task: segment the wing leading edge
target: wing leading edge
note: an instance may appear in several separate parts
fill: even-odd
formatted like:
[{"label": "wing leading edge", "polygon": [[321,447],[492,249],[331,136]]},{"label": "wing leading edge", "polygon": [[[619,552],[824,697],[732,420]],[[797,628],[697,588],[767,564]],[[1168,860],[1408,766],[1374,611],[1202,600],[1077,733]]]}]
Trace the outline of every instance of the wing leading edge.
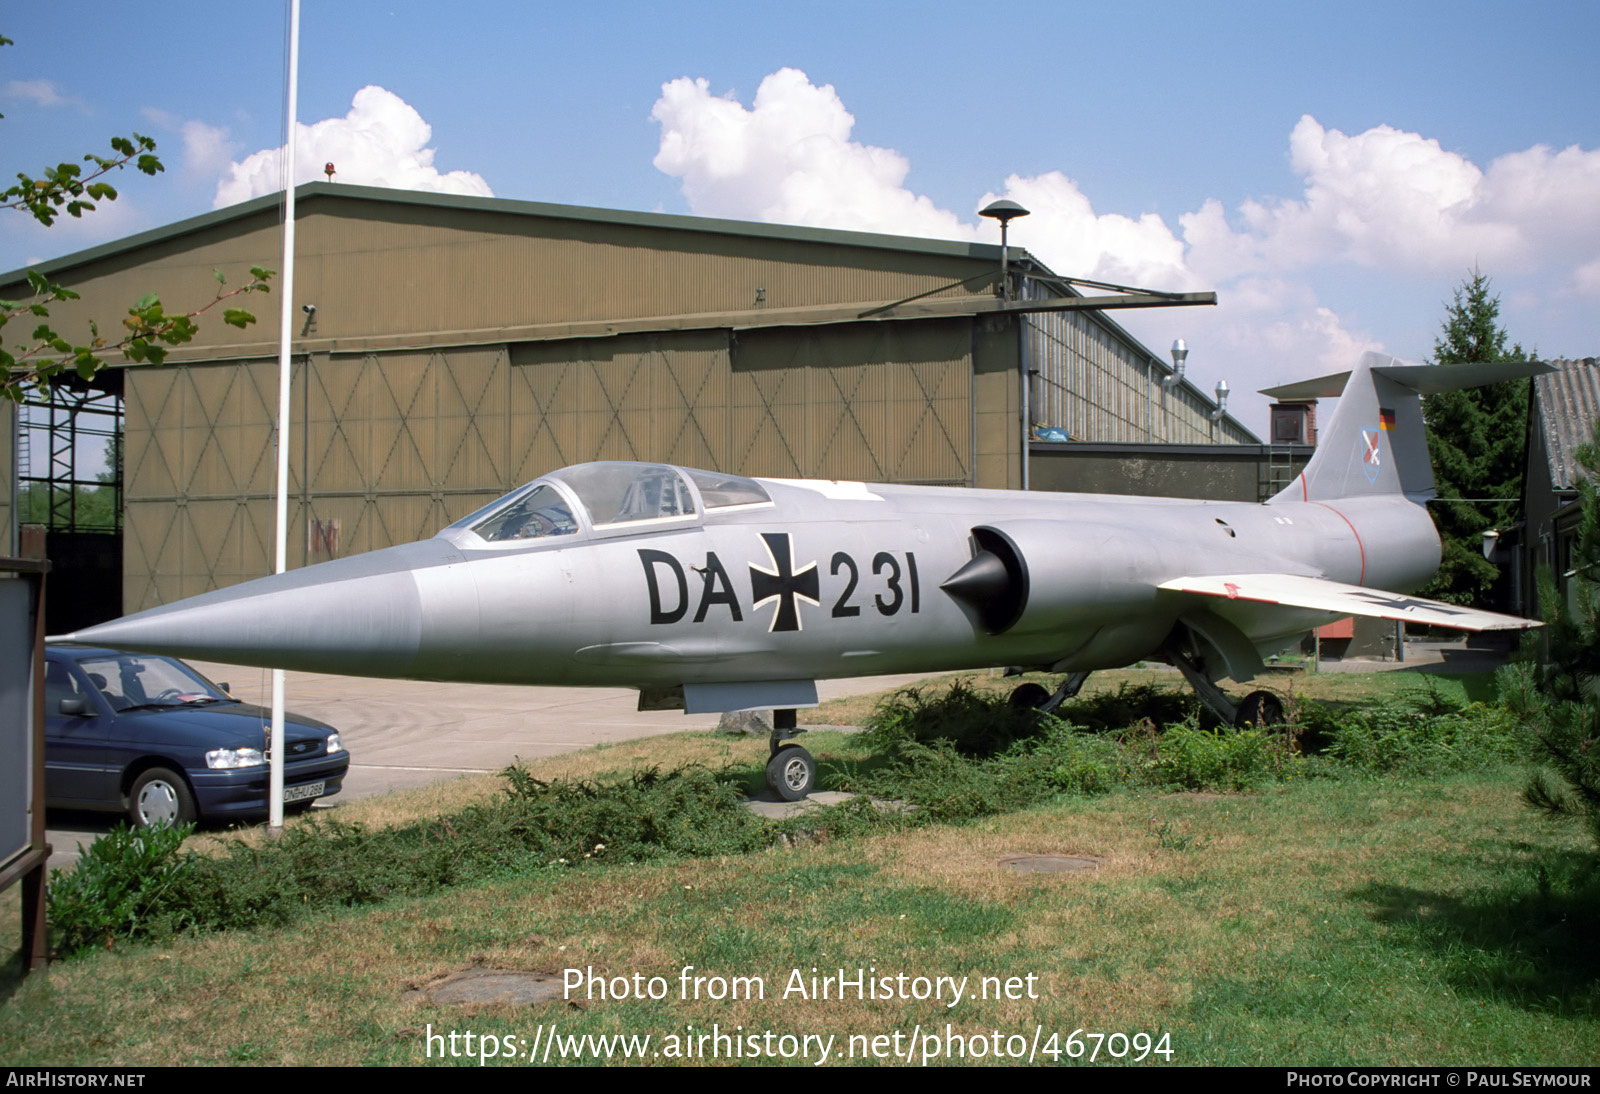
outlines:
[{"label": "wing leading edge", "polygon": [[1473,631],[1520,630],[1543,625],[1535,621],[1378,589],[1355,586],[1312,577],[1267,573],[1181,577],[1158,585],[1162,590],[1250,602],[1407,622]]}]

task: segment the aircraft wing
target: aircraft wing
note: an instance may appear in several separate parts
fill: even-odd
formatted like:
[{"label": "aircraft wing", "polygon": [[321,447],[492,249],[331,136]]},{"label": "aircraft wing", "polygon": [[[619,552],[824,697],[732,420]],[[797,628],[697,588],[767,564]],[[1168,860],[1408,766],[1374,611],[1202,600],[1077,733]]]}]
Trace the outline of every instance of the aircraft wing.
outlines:
[{"label": "aircraft wing", "polygon": [[1276,605],[1475,631],[1525,629],[1542,625],[1535,621],[1378,589],[1350,585],[1313,577],[1268,573],[1184,577],[1161,583],[1159,589],[1250,602]]}]

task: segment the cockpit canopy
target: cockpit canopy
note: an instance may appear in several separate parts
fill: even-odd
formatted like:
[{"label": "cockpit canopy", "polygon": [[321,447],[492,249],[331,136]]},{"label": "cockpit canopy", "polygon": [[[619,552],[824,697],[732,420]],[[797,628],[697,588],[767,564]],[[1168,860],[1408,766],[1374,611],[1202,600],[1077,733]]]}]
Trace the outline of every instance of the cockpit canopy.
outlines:
[{"label": "cockpit canopy", "polygon": [[595,462],[565,468],[520,488],[448,527],[447,531],[468,531],[487,543],[507,543],[576,534],[586,518],[588,528],[602,532],[652,522],[679,522],[696,520],[703,511],[724,510],[741,506],[770,504],[771,498],[758,482],[743,477],[658,464],[623,462]]}]

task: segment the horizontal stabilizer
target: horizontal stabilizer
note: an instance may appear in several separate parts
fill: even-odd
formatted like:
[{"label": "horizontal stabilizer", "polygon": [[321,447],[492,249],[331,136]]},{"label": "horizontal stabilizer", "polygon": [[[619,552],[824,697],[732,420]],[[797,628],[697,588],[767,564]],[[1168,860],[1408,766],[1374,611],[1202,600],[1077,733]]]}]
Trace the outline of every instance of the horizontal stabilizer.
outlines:
[{"label": "horizontal stabilizer", "polygon": [[1536,621],[1382,590],[1345,584],[1312,577],[1267,573],[1184,577],[1161,583],[1159,589],[1235,600],[1330,612],[1342,616],[1352,615],[1474,631],[1519,630],[1543,625]]},{"label": "horizontal stabilizer", "polygon": [[[1554,366],[1534,361],[1522,362],[1483,362],[1446,365],[1416,365],[1396,363],[1372,368],[1372,372],[1393,381],[1404,389],[1419,395],[1433,395],[1448,391],[1463,390],[1516,379],[1525,379],[1555,370]],[[1352,373],[1347,371],[1259,391],[1264,395],[1281,401],[1338,397],[1342,394]]]}]

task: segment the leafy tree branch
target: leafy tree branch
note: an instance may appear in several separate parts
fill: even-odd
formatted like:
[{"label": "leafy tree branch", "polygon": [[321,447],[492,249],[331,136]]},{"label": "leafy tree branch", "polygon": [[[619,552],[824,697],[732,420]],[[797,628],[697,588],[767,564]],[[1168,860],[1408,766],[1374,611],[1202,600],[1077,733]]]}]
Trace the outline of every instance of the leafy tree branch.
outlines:
[{"label": "leafy tree branch", "polygon": [[152,176],[165,169],[155,153],[155,142],[150,138],[135,133],[128,137],[115,137],[110,141],[115,157],[105,157],[90,153],[82,158],[94,168],[87,175],[77,164],[66,162],[44,169],[42,177],[36,178],[20,171],[17,176],[19,183],[0,193],[0,209],[26,210],[44,226],[51,226],[62,211],[73,217],[95,210],[98,202],[116,200],[117,192],[103,177],[131,163],[144,174]]},{"label": "leafy tree branch", "polygon": [[[114,341],[100,334],[97,324],[90,322],[91,341],[76,345],[42,322],[32,332],[29,344],[14,355],[0,344],[0,395],[20,403],[29,387],[44,388],[69,369],[86,380],[105,364],[108,356],[120,355],[133,363],[163,364],[170,347],[190,342],[198,332],[197,318],[221,304],[247,293],[268,292],[274,271],[252,266],[250,283],[229,290],[224,273],[213,271],[219,286],[216,296],[206,304],[185,313],[169,314],[156,294],[147,294],[131,307],[122,322],[124,333]],[[25,316],[49,318],[49,303],[79,299],[79,294],[44,277],[34,270],[27,273],[36,297],[31,301],[0,301],[0,331],[14,318]],[[224,323],[241,329],[256,321],[254,315],[243,308],[227,307],[221,312]]]},{"label": "leafy tree branch", "polygon": [[[197,317],[245,293],[268,292],[273,271],[252,266],[249,283],[229,290],[222,271],[214,271],[219,287],[214,299],[185,313],[170,314],[156,294],[146,294],[131,306],[122,322],[123,332],[115,339],[101,335],[97,323],[89,322],[89,342],[79,345],[56,331],[48,322],[51,304],[79,299],[79,294],[31,269],[27,275],[33,294],[29,301],[0,300],[0,333],[13,320],[26,317],[40,320],[26,342],[9,351],[0,340],[0,396],[20,403],[29,388],[45,389],[69,369],[86,380],[103,367],[109,357],[119,355],[134,363],[162,364],[171,348],[192,341],[198,331]],[[131,136],[111,139],[112,157],[90,153],[82,158],[89,170],[67,161],[44,169],[41,178],[18,172],[18,184],[0,192],[0,210],[24,211],[49,228],[63,212],[77,218],[118,197],[117,190],[104,177],[129,165],[151,177],[164,170],[152,139],[134,132]],[[241,307],[225,307],[221,313],[223,322],[241,329],[256,321],[254,315]],[[13,43],[0,35],[0,47]]]}]

